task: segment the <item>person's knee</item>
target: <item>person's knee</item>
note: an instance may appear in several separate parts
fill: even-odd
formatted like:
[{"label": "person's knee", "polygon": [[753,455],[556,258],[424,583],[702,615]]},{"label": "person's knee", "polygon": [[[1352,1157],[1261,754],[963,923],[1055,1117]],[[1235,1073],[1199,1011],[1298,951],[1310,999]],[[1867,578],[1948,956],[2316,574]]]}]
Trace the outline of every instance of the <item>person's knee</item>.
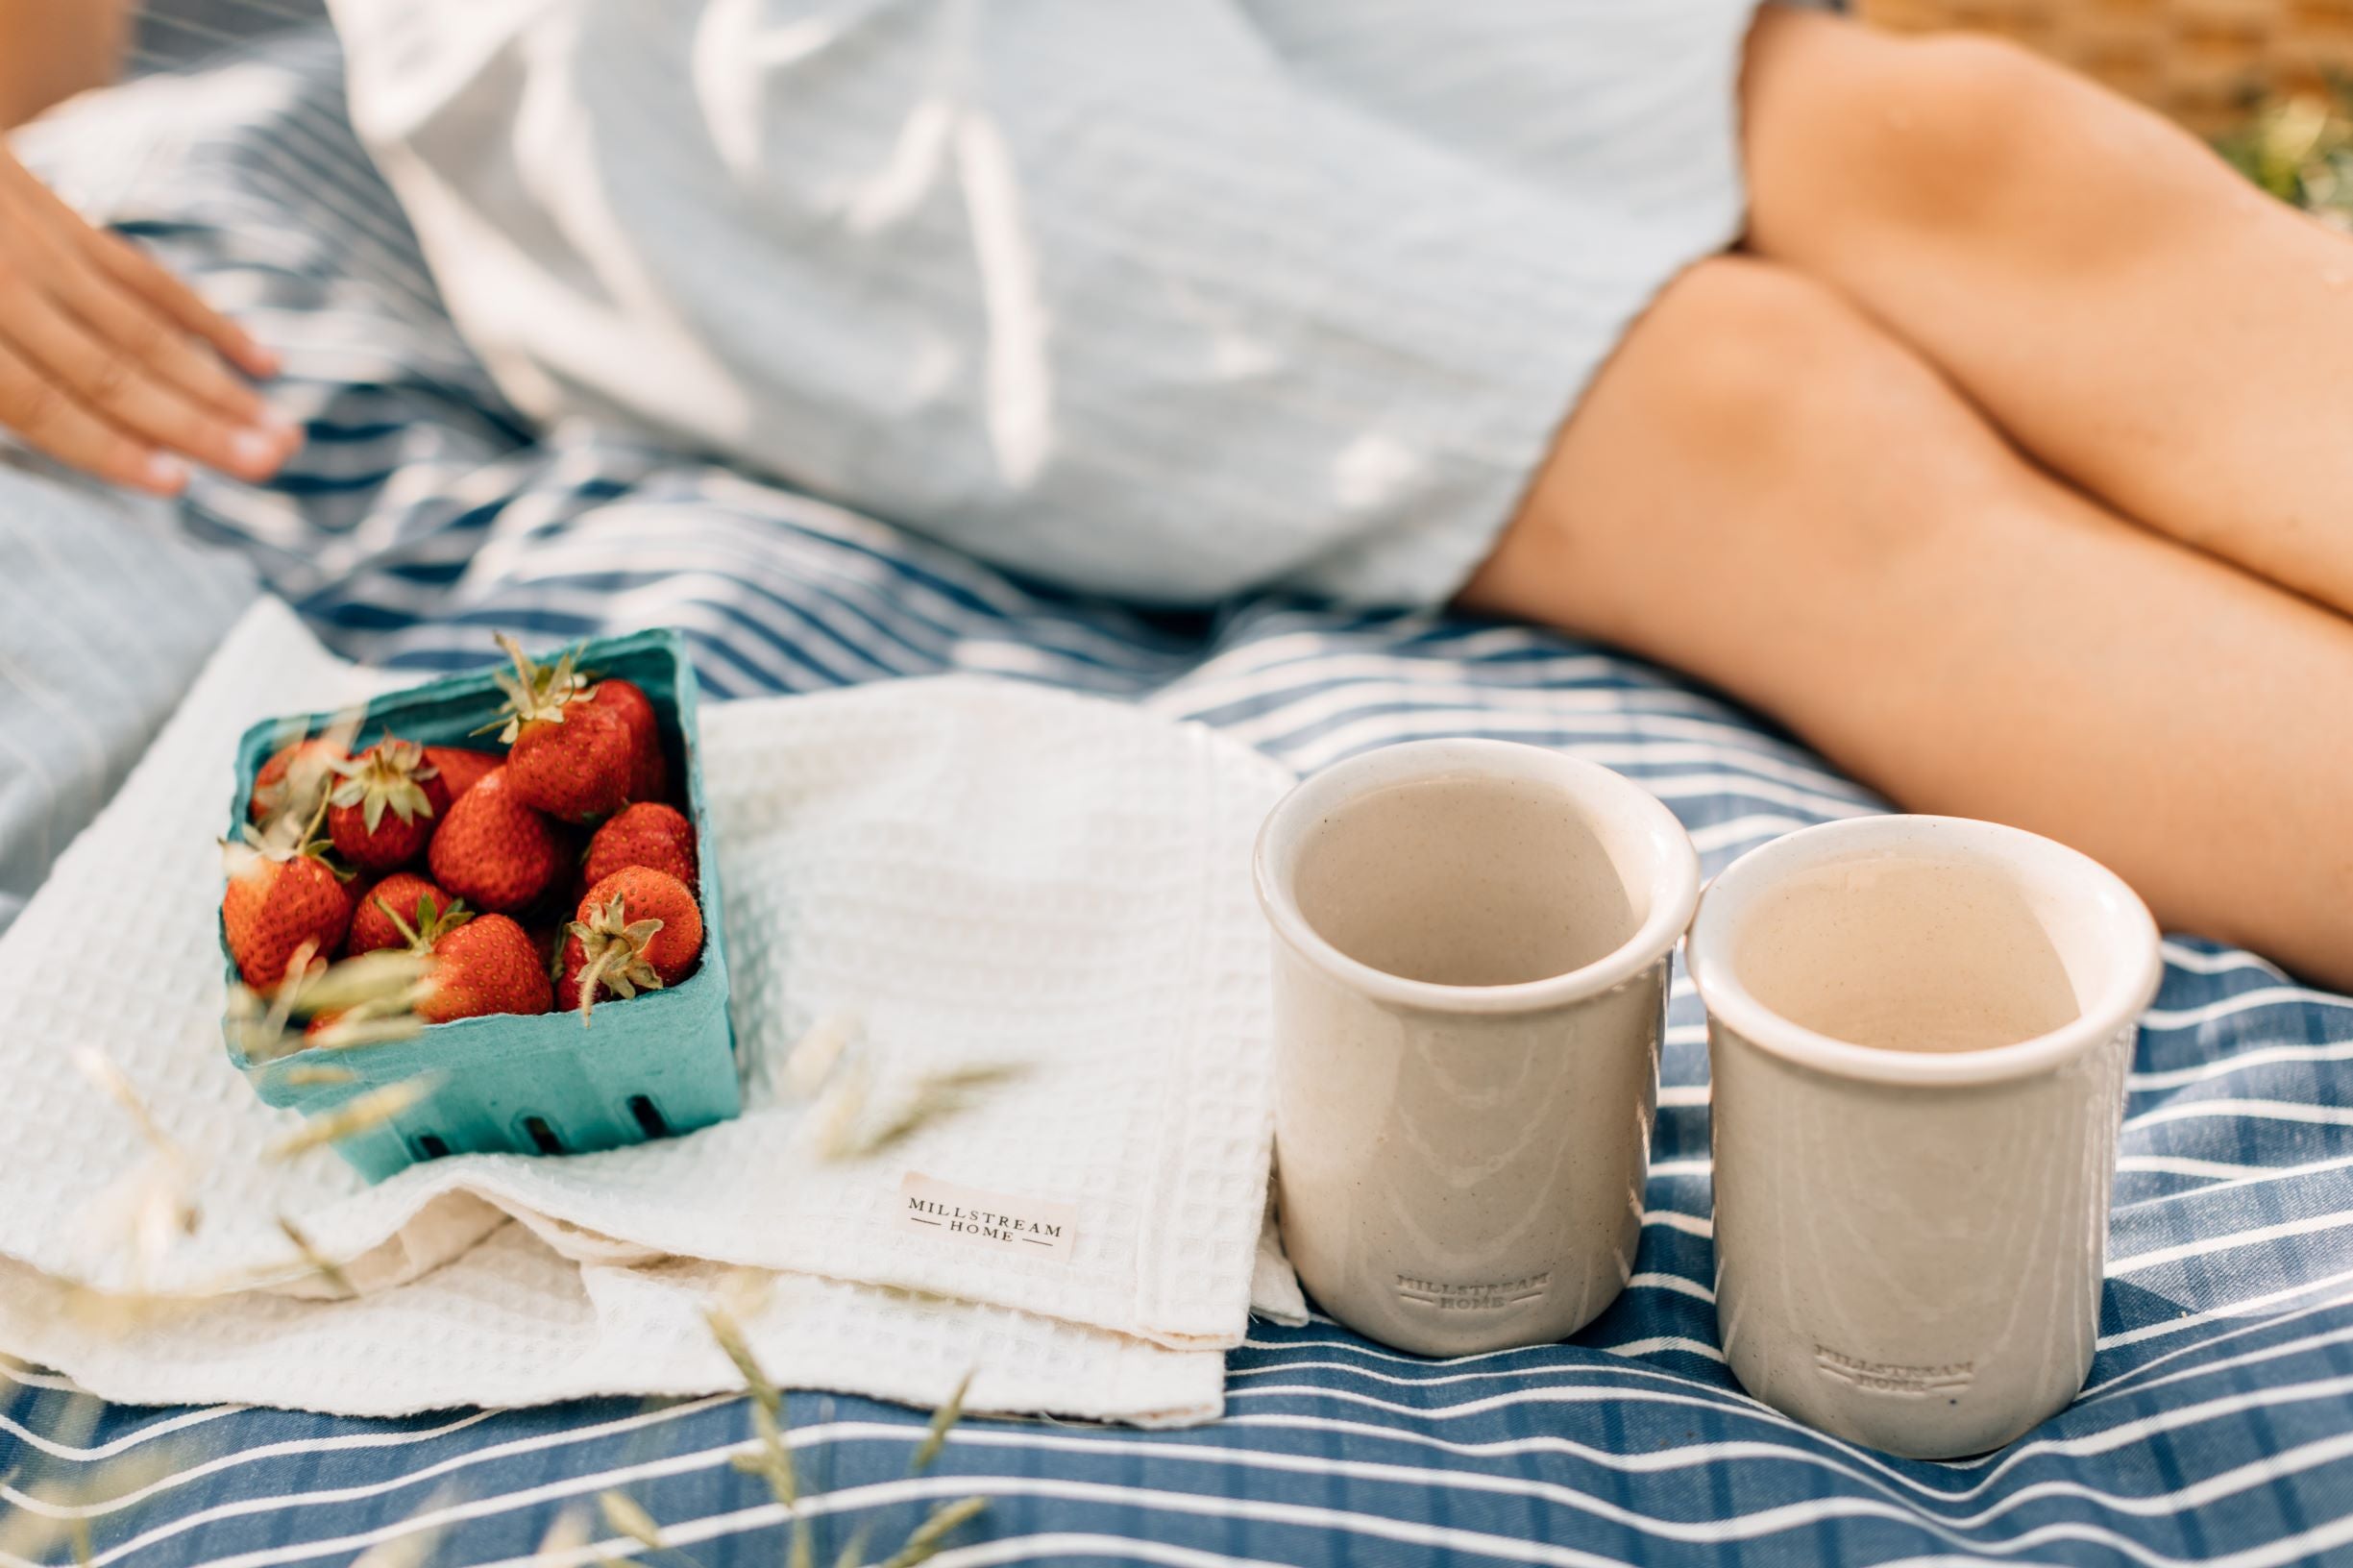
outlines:
[{"label": "person's knee", "polygon": [[[1530,579],[1590,573],[1624,541],[1600,539],[1595,532],[1672,506],[1699,530],[1748,529],[1849,463],[1843,453],[1883,428],[1900,429],[1907,405],[1937,390],[1935,378],[1834,290],[1777,263],[1728,255],[1702,261],[1674,278],[1638,320],[1589,387],[1499,551],[1503,578]],[[1612,635],[1612,623],[1579,611],[1582,628]],[[1490,588],[1500,577],[1491,572],[1475,588]],[[1517,601],[1487,596],[1508,609]]]},{"label": "person's knee", "polygon": [[1959,34],[1901,38],[1818,17],[1798,24],[1761,27],[1752,49],[1747,94],[1750,160],[1759,244],[1770,253],[1800,254],[1843,221],[1943,230],[1975,230],[2013,225],[2073,229],[2143,207],[2148,181],[2175,179],[2191,147],[2166,123],[2023,47],[1995,37]]},{"label": "person's knee", "polygon": [[1644,650],[1684,647],[1675,626],[1683,580],[1701,554],[1710,576],[1754,569],[1769,576],[1790,555],[1829,563],[1859,591],[1916,586],[1977,495],[1993,499],[2004,476],[2025,472],[1930,367],[1831,287],[1776,262],[1733,255],[1701,262],[1678,276],[1634,324],[1577,406],[1514,522],[1463,597],[1475,608],[1534,617]]},{"label": "person's knee", "polygon": [[1633,347],[1645,353],[1640,374],[1656,384],[1648,401],[1677,447],[1748,484],[1769,482],[1773,469],[1799,461],[1827,434],[1851,428],[1892,345],[1835,290],[1788,268],[1746,257],[1723,257],[1693,266],[1667,286],[1637,331]]},{"label": "person's knee", "polygon": [[1890,80],[1873,86],[1888,166],[1883,177],[1909,195],[1913,213],[1925,221],[1999,219],[2018,215],[2046,216],[2052,200],[2099,201],[2100,192],[2081,190],[2083,169],[2141,112],[2048,60],[2003,39],[1958,35],[1903,41],[1893,53]]}]

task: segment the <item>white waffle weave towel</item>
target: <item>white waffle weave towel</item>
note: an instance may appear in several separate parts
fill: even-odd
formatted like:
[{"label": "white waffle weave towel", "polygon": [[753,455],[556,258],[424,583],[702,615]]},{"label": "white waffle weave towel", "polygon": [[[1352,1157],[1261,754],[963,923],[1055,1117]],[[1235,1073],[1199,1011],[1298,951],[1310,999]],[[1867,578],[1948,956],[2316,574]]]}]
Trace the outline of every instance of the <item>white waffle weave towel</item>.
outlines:
[{"label": "white waffle weave towel", "polygon": [[[971,1408],[1159,1422],[1215,1414],[1223,1348],[1240,1340],[1250,1308],[1296,1316],[1298,1288],[1262,1230],[1270,1139],[1262,935],[1247,889],[1248,844],[1287,773],[1203,727],[1024,684],[954,677],[706,708],[701,719],[747,1099],[741,1119],[681,1139],[574,1159],[456,1156],[366,1187],[329,1152],[271,1164],[259,1153],[297,1120],[261,1105],[227,1063],[217,1036],[224,991],[213,922],[233,741],[257,718],[349,703],[389,683],[329,656],[275,600],[243,620],[147,757],[0,943],[0,970],[36,979],[0,993],[0,1350],[58,1367],[116,1400],[230,1399],[366,1413],[609,1393],[699,1393],[730,1384],[697,1309],[729,1268],[778,1275],[750,1329],[779,1375],[803,1384],[931,1402],[975,1368]],[[107,1055],[191,1159],[199,1229],[156,1257],[133,1250],[108,1216],[150,1155],[136,1129],[74,1063],[76,1045]],[[873,1115],[929,1072],[982,1064],[1018,1064],[1021,1075],[870,1160],[825,1160],[818,1145],[846,1073],[861,1075]],[[1053,1243],[1007,1249],[911,1218],[911,1196],[1054,1224]],[[851,1041],[813,1102],[782,1070],[793,1045],[821,1024]],[[88,1289],[188,1298],[125,1335],[91,1307]],[[366,1293],[331,1301],[280,1225],[288,1217]]]}]

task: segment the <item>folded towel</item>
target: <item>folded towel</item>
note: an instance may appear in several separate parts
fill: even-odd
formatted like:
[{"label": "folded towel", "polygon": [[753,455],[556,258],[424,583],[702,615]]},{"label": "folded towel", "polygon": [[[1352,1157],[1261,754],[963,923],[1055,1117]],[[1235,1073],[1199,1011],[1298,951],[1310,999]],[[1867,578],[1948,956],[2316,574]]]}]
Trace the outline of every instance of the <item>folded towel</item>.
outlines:
[{"label": "folded towel", "polygon": [[[685,1138],[566,1160],[473,1155],[431,1162],[370,1188],[325,1151],[279,1164],[259,1156],[296,1118],[256,1101],[220,1050],[222,982],[213,924],[233,740],[255,718],[349,703],[388,684],[328,656],[275,600],[243,621],[123,790],[0,942],[0,970],[38,979],[0,992],[0,1145],[13,1151],[0,1184],[1,1348],[89,1379],[115,1399],[229,1398],[357,1411],[725,1386],[725,1364],[680,1328],[723,1266],[797,1273],[764,1316],[808,1382],[916,1400],[939,1398],[976,1363],[975,1408],[1159,1420],[1214,1413],[1217,1350],[1241,1338],[1257,1273],[1263,1306],[1294,1315],[1296,1284],[1262,1240],[1270,1139],[1262,938],[1248,897],[1247,845],[1287,773],[1205,728],[1025,684],[950,678],[709,708],[701,724],[747,1091],[742,1118]],[[135,1125],[73,1064],[73,1045],[106,1054],[190,1159],[196,1233],[152,1256],[128,1247],[107,1210],[150,1156]],[[859,1077],[873,1116],[937,1069],[1017,1065],[1020,1075],[870,1160],[829,1161],[819,1148]],[[131,1339],[28,1303],[62,1284],[192,1298]],[[1031,1216],[1058,1226],[1047,1244],[1006,1247],[909,1219],[910,1200]],[[821,1026],[854,1038],[813,1101],[785,1070],[795,1043]],[[288,1217],[369,1299],[330,1302],[280,1226]]]},{"label": "folded towel", "polygon": [[968,1410],[1104,1419],[1155,1428],[1213,1421],[1222,1410],[1223,1355],[1214,1351],[1177,1352],[1049,1317],[789,1273],[761,1277],[762,1291],[732,1289],[737,1271],[686,1259],[640,1266],[575,1262],[550,1248],[526,1225],[505,1224],[450,1264],[400,1287],[334,1303],[257,1293],[113,1318],[25,1265],[0,1262],[0,1344],[27,1360],[64,1370],[83,1387],[118,1404],[258,1403],[353,1415],[398,1415],[468,1406],[517,1406],[596,1395],[687,1396],[742,1386],[701,1318],[707,1303],[749,1296],[754,1306],[736,1314],[764,1368],[780,1385],[865,1394],[925,1406],[941,1404],[969,1372]]}]

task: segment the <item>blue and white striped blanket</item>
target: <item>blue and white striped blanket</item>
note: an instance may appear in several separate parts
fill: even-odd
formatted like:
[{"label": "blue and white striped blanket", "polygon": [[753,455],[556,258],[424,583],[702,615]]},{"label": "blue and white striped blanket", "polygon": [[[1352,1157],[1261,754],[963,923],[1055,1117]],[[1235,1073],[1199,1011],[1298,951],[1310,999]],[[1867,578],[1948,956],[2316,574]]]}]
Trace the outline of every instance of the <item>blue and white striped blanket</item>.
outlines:
[{"label": "blue and white striped blanket", "polygon": [[[1752,1562],[2281,1563],[2353,1553],[2353,1002],[2299,988],[2251,955],[2178,940],[2131,1079],[2099,1358],[2077,1404],[2001,1454],[1949,1465],[1891,1460],[1801,1429],[1740,1393],[1714,1347],[1705,1052],[1697,1000],[1678,985],[1639,1269],[1624,1298],[1571,1343],[1435,1362],[1386,1352],[1321,1320],[1295,1332],[1261,1326],[1231,1359],[1225,1420],[1182,1433],[976,1421],[957,1430],[935,1472],[905,1480],[922,1414],[843,1396],[796,1396],[792,1431],[826,1562],[858,1520],[895,1541],[927,1501],[979,1492],[993,1501],[939,1562]],[[1875,803],[1801,747],[1718,698],[1631,659],[1517,627],[1257,601],[1195,623],[1155,619],[1019,585],[866,518],[584,429],[530,437],[448,329],[402,220],[341,121],[331,41],[287,38],[222,72],[148,81],[78,115],[37,149],[51,165],[285,347],[308,448],[270,490],[205,487],[186,526],[243,553],[345,653],[422,669],[476,664],[490,625],[567,638],[663,622],[686,627],[708,694],[721,699],[963,668],[1110,693],[1223,726],[1300,770],[1412,735],[1490,734],[1566,747],[1640,778],[1692,827],[1711,870],[1775,833]],[[369,1546],[435,1531],[433,1563],[527,1559],[559,1512],[624,1487],[700,1563],[783,1559],[782,1521],[760,1481],[729,1467],[752,1431],[743,1400],[594,1404],[374,1422],[245,1409],[110,1409],[85,1432],[55,1379],[22,1368],[0,1390],[0,1503],[18,1510],[95,1477],[94,1562],[132,1565],[346,1562]]]}]

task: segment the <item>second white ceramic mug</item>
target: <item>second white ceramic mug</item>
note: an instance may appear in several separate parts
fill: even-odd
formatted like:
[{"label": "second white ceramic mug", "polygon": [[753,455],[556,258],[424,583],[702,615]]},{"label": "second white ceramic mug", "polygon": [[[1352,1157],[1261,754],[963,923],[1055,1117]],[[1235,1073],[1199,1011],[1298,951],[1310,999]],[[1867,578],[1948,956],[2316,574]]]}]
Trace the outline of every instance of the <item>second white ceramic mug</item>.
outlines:
[{"label": "second white ceramic mug", "polygon": [[2071,1402],[2095,1356],[2117,1134],[2137,1023],[2161,976],[2158,933],[2145,906],[2120,879],[2082,854],[2021,830],[1959,819],[1873,816],[1803,829],[1744,855],[1708,886],[1689,936],[1688,966],[1709,1015],[1718,1322],[1728,1365],[1749,1392],[1813,1426],[1901,1456],[1949,1458],[1998,1447]]},{"label": "second white ceramic mug", "polygon": [[1697,901],[1700,868],[1688,835],[1656,798],[1608,770],[1533,746],[1448,739],[1386,747],[1305,780],[1271,813],[1256,850],[1257,888],[1275,937],[1276,1164],[1284,1237],[1298,1275],[1328,1311],[1360,1332],[1409,1351],[1449,1355],[1562,1338],[1597,1314],[1625,1286],[1639,1237],[1671,954]]}]

